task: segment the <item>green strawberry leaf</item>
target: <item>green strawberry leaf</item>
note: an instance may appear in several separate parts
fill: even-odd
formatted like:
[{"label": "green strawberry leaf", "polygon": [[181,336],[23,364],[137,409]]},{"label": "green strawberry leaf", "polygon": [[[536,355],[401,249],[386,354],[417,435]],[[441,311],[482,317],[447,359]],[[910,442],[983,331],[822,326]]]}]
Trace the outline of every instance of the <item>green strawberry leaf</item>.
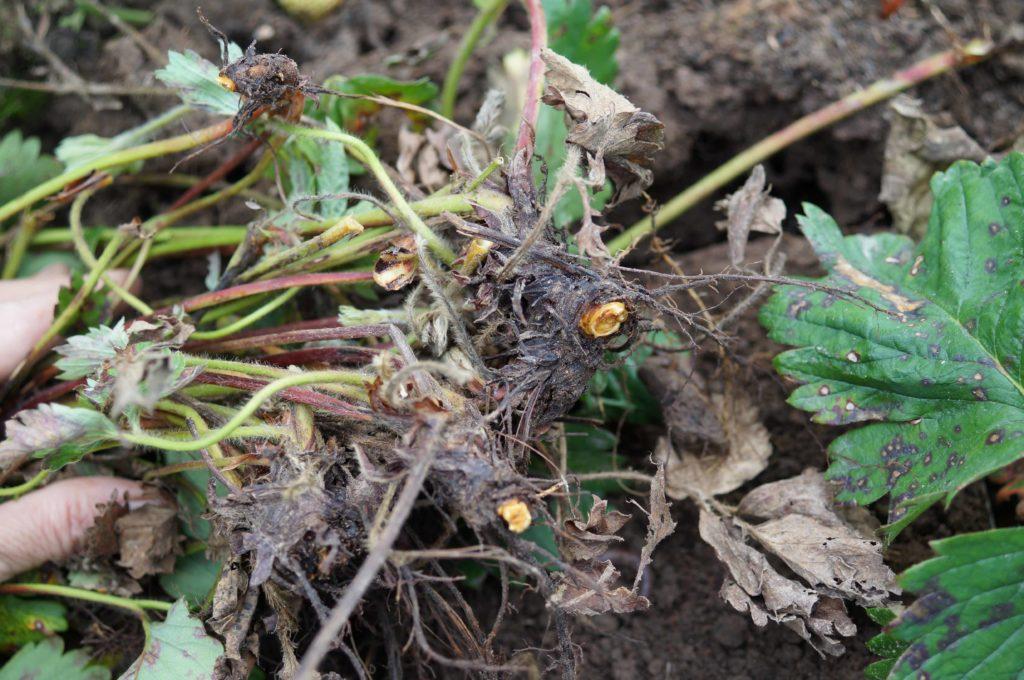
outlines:
[{"label": "green strawberry leaf", "polygon": [[66,465],[77,461],[89,453],[110,446],[118,441],[118,430],[115,424],[103,414],[90,409],[69,407],[58,403],[40,405],[36,409],[19,411],[6,424],[6,437],[0,445],[0,457],[29,455],[44,460],[45,468],[56,471]]},{"label": "green strawberry leaf", "polygon": [[201,621],[190,616],[184,600],[179,600],[172,607],[164,621],[153,625],[149,642],[141,655],[121,676],[121,680],[163,680],[167,678],[194,679],[213,677],[216,661],[224,652],[223,645],[207,634]]},{"label": "green strawberry leaf", "polygon": [[75,650],[64,653],[64,644],[61,638],[54,637],[22,647],[0,670],[0,680],[110,680],[110,671],[102,666],[90,665],[90,656],[86,650]]},{"label": "green strawberry leaf", "polygon": [[[588,69],[594,79],[609,86],[619,71],[616,53],[620,39],[619,31],[614,27],[610,10],[603,6],[594,12],[591,0],[542,0],[548,25],[549,47],[566,58]],[[535,153],[547,166],[549,178],[554,178],[564,162],[566,153],[565,143],[568,133],[564,112],[543,104],[539,112],[535,137]],[[583,217],[583,205],[579,192],[571,191],[557,205],[552,219],[556,226],[564,227]],[[611,194],[610,184],[596,194],[591,199],[594,210],[602,210]],[[542,178],[538,165],[537,180]]]},{"label": "green strawberry leaf", "polygon": [[24,138],[19,130],[13,130],[0,139],[0,206],[20,196],[33,187],[61,173],[61,164],[50,156],[40,153],[41,147],[40,140],[34,137]]},{"label": "green strawberry leaf", "polygon": [[25,599],[10,595],[0,595],[0,649],[36,642],[67,630],[66,608],[59,602],[37,599]]},{"label": "green strawberry leaf", "polygon": [[1024,154],[1011,154],[998,163],[975,164],[961,161],[933,178],[934,205],[926,237],[918,247],[905,237],[889,233],[843,238],[837,224],[817,207],[807,205],[799,224],[829,274],[817,282],[860,298],[797,286],[780,287],[761,310],[761,319],[775,341],[798,347],[775,357],[779,372],[804,384],[791,394],[790,404],[814,413],[814,421],[838,425],[882,420],[846,433],[831,443],[828,478],[839,483],[838,500],[868,504],[888,494],[891,498],[886,534],[889,540],[937,499],[949,502],[960,489],[1020,458],[1024,423],[1021,344],[1024,339]]},{"label": "green strawberry leaf", "polygon": [[1018,678],[1024,676],[1024,528],[1017,527],[966,534],[931,542],[937,556],[911,568],[899,579],[907,590],[918,593],[919,597],[895,622],[886,635],[908,646],[893,664],[887,677],[891,680],[926,678],[933,680],[968,678]]},{"label": "green strawberry leaf", "polygon": [[[285,166],[284,181],[288,201],[290,205],[297,201],[295,208],[303,214],[316,216],[325,219],[338,218],[345,214],[348,208],[348,201],[342,197],[310,202],[309,197],[330,195],[349,191],[349,163],[343,145],[307,137],[291,137],[279,152]],[[332,119],[327,119],[324,124],[330,131],[341,131]]]},{"label": "green strawberry leaf", "polygon": [[[168,52],[168,65],[154,73],[155,77],[170,87],[177,89],[180,97],[186,105],[203,108],[216,114],[232,116],[237,113],[240,103],[239,94],[228,90],[218,83],[219,67],[215,65],[191,50],[181,53],[172,50]],[[242,51],[236,44],[229,43],[228,59],[233,61],[242,57]]]},{"label": "green strawberry leaf", "polygon": [[173,598],[184,598],[190,607],[199,608],[215,586],[221,570],[221,564],[210,560],[206,557],[204,549],[199,551],[179,556],[176,561],[174,571],[168,574],[161,574],[159,580],[161,587]]},{"label": "green strawberry leaf", "polygon": [[[368,74],[349,77],[335,75],[325,79],[324,88],[352,95],[377,95],[415,105],[427,105],[438,96],[439,88],[428,77],[412,81],[402,81],[379,75]],[[335,122],[339,127],[362,133],[366,133],[369,119],[382,109],[382,105],[369,100],[328,95],[323,95],[320,107],[321,113],[312,112],[315,117],[325,117]],[[420,114],[410,113],[411,118],[417,119]]]},{"label": "green strawberry leaf", "polygon": [[577,64],[585,66],[596,80],[604,84],[609,84],[615,79],[619,67],[615,55],[620,43],[620,32],[613,26],[611,10],[603,5],[595,13],[591,0],[542,0],[548,27],[549,48]]}]

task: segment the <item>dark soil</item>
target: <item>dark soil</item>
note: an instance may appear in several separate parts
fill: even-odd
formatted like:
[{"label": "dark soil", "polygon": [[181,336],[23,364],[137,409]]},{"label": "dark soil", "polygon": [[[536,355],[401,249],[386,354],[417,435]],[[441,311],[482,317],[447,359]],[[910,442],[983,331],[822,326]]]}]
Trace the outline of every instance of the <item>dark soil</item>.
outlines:
[{"label": "dark soil", "polygon": [[[656,163],[653,196],[664,200],[756,140],[840,96],[951,45],[952,38],[923,3],[911,0],[888,21],[879,17],[879,2],[860,0],[607,0],[622,34],[620,84],[626,96],[665,122],[667,147]],[[871,657],[863,642],[877,630],[861,613],[854,614],[861,632],[844,658],[824,660],[789,631],[776,627],[758,629],[717,597],[723,570],[696,532],[696,511],[686,503],[675,503],[676,533],[658,549],[652,570],[651,611],[627,617],[605,616],[582,622],[575,638],[584,656],[582,677],[635,678],[858,678]],[[429,76],[439,83],[474,10],[465,0],[348,0],[340,11],[311,29],[292,20],[268,0],[224,0],[203,6],[210,20],[243,46],[259,34],[263,51],[284,50],[315,83],[334,73],[384,72],[397,77]],[[792,210],[804,199],[821,204],[852,230],[887,224],[877,199],[886,122],[880,107],[792,147],[768,162],[768,179]],[[837,431],[810,424],[807,415],[785,405],[786,391],[769,363],[777,348],[767,341],[751,312],[743,321],[729,350],[741,360],[776,449],[771,464],[757,482],[797,475],[805,466],[825,467],[825,447]],[[929,111],[947,110],[966,130],[990,148],[1016,137],[1024,112],[1022,63],[1007,55],[916,89]],[[106,29],[88,27],[77,35],[61,28],[51,32],[51,48],[90,81],[143,84],[154,67],[135,44]],[[34,120],[16,122],[26,133],[40,135],[51,145],[70,133],[112,134],[141,121],[168,103],[158,99],[124,100],[121,111],[95,111],[76,97],[58,97]],[[905,531],[889,553],[894,568],[901,569],[927,555],[926,540],[990,526],[987,490],[979,486],[962,493],[948,512],[933,510]],[[721,270],[728,260],[721,245],[699,249],[721,239],[710,206],[704,204],[667,230],[686,272]],[[961,38],[1005,33],[1024,17],[1024,5],[1016,0],[949,0],[933,2]],[[144,32],[160,50],[192,48],[215,60],[218,48],[195,18],[193,2],[131,2],[154,9],[158,18]],[[525,13],[513,2],[493,40],[471,61],[459,105],[459,119],[469,121],[484,92],[487,66],[511,48],[527,46]],[[524,598],[504,637],[509,648],[550,625],[536,598]],[[815,260],[796,238],[787,240],[790,272],[812,272]],[[128,191],[108,213],[120,217],[135,209],[145,216],[150,198]],[[197,174],[234,149],[220,148],[183,169]],[[642,539],[640,522],[634,521],[627,549],[638,551]],[[640,213],[635,203],[612,216],[627,224]],[[195,258],[188,265],[199,287],[206,265]],[[245,212],[216,214],[224,223],[245,221]],[[9,62],[28,66],[32,59],[18,52]]]}]

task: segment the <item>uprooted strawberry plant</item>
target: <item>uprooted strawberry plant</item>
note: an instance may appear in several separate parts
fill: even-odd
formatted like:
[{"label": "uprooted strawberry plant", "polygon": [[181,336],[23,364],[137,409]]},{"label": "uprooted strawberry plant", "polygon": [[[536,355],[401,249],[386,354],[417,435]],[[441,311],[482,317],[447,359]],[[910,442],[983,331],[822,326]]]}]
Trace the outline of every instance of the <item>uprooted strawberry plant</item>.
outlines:
[{"label": "uprooted strawberry plant", "polygon": [[[532,51],[505,59],[506,91],[480,92],[477,116],[468,126],[451,121],[458,66],[443,92],[429,80],[399,81],[376,75],[334,76],[314,84],[287,55],[240,48],[199,13],[221,55],[217,66],[192,52],[172,52],[157,78],[180,93],[182,104],[112,139],[89,135],[64,139],[51,158],[15,131],[0,142],[0,158],[18,171],[0,175],[0,220],[8,234],[5,278],[62,260],[76,271],[49,327],[3,388],[7,436],[0,448],[0,496],[14,498],[67,476],[117,473],[160,492],[141,508],[111,497],[74,557],[0,585],[0,647],[13,652],[0,678],[44,667],[69,678],[144,677],[401,677],[403,673],[500,677],[524,674],[575,677],[585,649],[573,641],[578,620],[602,614],[646,615],[652,565],[671,570],[672,554],[656,548],[675,530],[669,498],[698,506],[700,535],[726,567],[721,598],[761,627],[781,623],[823,655],[839,656],[857,629],[851,609],[859,606],[886,629],[867,644],[882,659],[866,670],[871,677],[1007,677],[1024,672],[1019,644],[1021,535],[1012,527],[935,542],[936,555],[898,578],[886,563],[886,544],[931,505],[996,472],[1015,478],[1022,399],[1021,317],[1024,155],[954,166],[933,180],[931,220],[921,244],[892,233],[846,237],[823,211],[808,205],[798,223],[828,272],[823,279],[786,278],[774,245],[755,270],[744,255],[752,231],[781,237],[787,207],[769,194],[762,166],[721,206],[732,268],[720,275],[688,274],[662,249],[670,274],[624,267],[603,212],[642,197],[652,181],[652,159],[664,144],[662,123],[612,89],[617,38],[607,13],[582,0],[529,1]],[[790,402],[824,424],[855,425],[830,444],[830,468],[751,486],[770,463],[773,445],[730,349],[729,325],[762,302],[761,319],[774,341],[795,347],[775,359],[780,374],[798,383]],[[85,224],[91,208],[161,158],[179,167],[227,149],[231,154],[208,177],[188,180],[178,201],[114,226]],[[208,258],[204,293],[140,299],[137,281],[197,253]],[[623,427],[667,425],[646,469],[622,469]],[[510,647],[502,632],[527,597],[542,600],[550,628]],[[247,206],[249,224],[180,226],[185,219],[231,202]],[[724,283],[747,286],[725,311],[707,309],[697,291]],[[621,554],[629,506],[645,537],[635,554]],[[159,131],[202,116],[208,125],[170,138]],[[642,505],[620,493],[623,480],[647,484]],[[887,495],[891,504],[883,527],[869,506]],[[481,3],[480,22],[492,21],[506,3]],[[681,312],[677,296],[689,296],[698,311]]]}]

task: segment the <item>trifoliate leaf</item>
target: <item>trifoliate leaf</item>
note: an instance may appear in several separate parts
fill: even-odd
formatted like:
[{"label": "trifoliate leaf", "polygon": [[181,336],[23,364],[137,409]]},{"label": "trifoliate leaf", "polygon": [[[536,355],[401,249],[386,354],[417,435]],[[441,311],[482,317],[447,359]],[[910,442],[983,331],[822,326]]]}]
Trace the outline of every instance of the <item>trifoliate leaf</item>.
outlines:
[{"label": "trifoliate leaf", "polygon": [[172,606],[165,621],[152,625],[151,639],[140,657],[121,675],[120,680],[164,680],[169,677],[181,680],[196,680],[213,678],[215,662],[224,652],[223,645],[208,635],[201,622],[189,615],[187,606],[183,600],[179,600]]},{"label": "trifoliate leaf", "polygon": [[40,153],[41,145],[39,139],[32,137],[24,138],[19,130],[13,130],[0,139],[0,206],[16,198],[35,186],[59,174],[61,170],[61,164],[51,157]]},{"label": "trifoliate leaf", "polygon": [[886,635],[896,644],[901,642],[906,648],[899,656],[887,677],[891,680],[926,678],[933,680],[968,678],[1018,678],[1024,675],[1024,528],[1008,528],[961,535],[931,543],[937,556],[911,568],[901,578],[902,586],[919,594],[918,599],[900,615]]},{"label": "trifoliate leaf", "polygon": [[[219,68],[191,50],[181,53],[171,50],[168,54],[168,65],[154,73],[156,77],[167,85],[179,90],[179,95],[185,104],[206,109],[217,114],[233,116],[238,111],[240,103],[239,95],[226,89],[217,82]],[[236,44],[230,43],[228,53],[229,62],[242,58],[242,51]]]},{"label": "trifoliate leaf", "polygon": [[123,317],[113,327],[101,326],[89,329],[88,333],[68,338],[65,344],[55,348],[55,352],[62,357],[54,363],[61,373],[58,377],[63,380],[73,380],[90,375],[100,369],[104,363],[113,359],[128,346],[129,337],[124,327]]},{"label": "trifoliate leaf", "polygon": [[1011,154],[998,164],[959,162],[933,179],[934,206],[925,240],[916,247],[908,238],[890,233],[843,238],[835,222],[816,207],[807,205],[800,224],[829,274],[816,282],[854,294],[861,299],[795,286],[781,287],[761,310],[761,318],[775,341],[799,347],[776,357],[777,370],[805,384],[792,392],[790,404],[815,413],[815,421],[839,425],[875,420],[882,422],[850,431],[831,443],[828,477],[840,484],[839,500],[868,504],[890,493],[889,538],[940,497],[949,501],[964,486],[1020,458],[1024,423],[1024,362],[1021,352],[1024,339],[1024,266],[1020,255],[1024,241],[1024,154]]},{"label": "trifoliate leaf", "polygon": [[102,413],[84,408],[75,408],[54,403],[41,405],[35,409],[20,411],[6,423],[6,438],[0,445],[0,457],[27,455],[42,459],[48,469],[55,470],[80,459],[87,454],[115,443],[119,439],[116,425]]},{"label": "trifoliate leaf", "polygon": [[90,665],[90,656],[86,650],[75,650],[65,653],[63,640],[59,638],[50,638],[41,642],[24,646],[0,669],[0,680],[23,680],[27,679],[38,680],[109,680],[110,672],[106,667]]},{"label": "trifoliate leaf", "polygon": [[37,599],[25,599],[10,595],[0,595],[0,649],[19,646],[41,640],[67,630],[66,608],[60,602]]}]

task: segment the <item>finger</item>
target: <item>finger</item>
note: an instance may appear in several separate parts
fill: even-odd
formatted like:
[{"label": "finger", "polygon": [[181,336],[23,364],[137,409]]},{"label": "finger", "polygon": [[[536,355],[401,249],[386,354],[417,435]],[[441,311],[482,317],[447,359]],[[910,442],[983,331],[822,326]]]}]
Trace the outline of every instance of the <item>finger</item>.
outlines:
[{"label": "finger", "polygon": [[97,506],[111,501],[114,496],[121,501],[127,491],[129,505],[156,501],[158,497],[137,482],[111,477],[96,477],[73,478],[57,482],[12,501],[0,504],[0,582],[49,561],[60,562],[70,557],[81,543],[87,530],[93,526],[98,513]]},{"label": "finger", "polygon": [[[6,379],[28,354],[36,342],[52,324],[60,288],[69,285],[69,275],[66,265],[55,264],[45,268],[32,277],[0,282],[0,347],[4,348],[0,356],[0,379]],[[116,269],[109,272],[111,279],[122,285],[128,276],[128,270]],[[137,279],[131,289],[137,291],[139,284]]]},{"label": "finger", "polygon": [[58,287],[54,286],[51,291],[45,288],[33,290],[27,289],[20,299],[0,301],[0,346],[3,350],[0,354],[0,378],[6,378],[29,353],[35,343],[46,331],[53,322]]}]

